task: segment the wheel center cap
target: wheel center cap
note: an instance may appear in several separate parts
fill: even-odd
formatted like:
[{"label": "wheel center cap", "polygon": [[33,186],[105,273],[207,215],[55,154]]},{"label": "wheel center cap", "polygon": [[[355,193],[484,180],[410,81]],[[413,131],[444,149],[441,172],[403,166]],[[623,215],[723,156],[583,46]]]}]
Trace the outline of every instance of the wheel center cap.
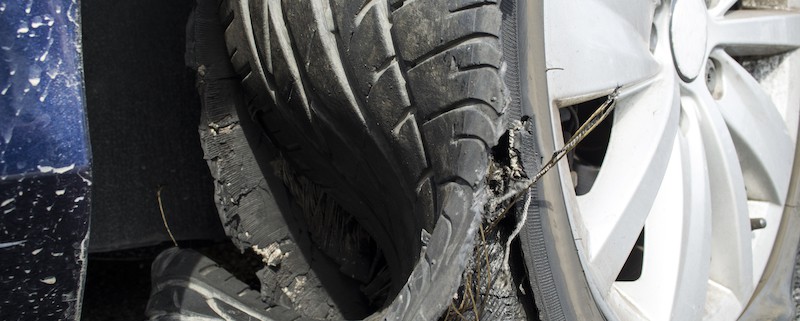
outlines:
[{"label": "wheel center cap", "polygon": [[693,81],[699,74],[705,58],[707,37],[707,29],[708,21],[705,4],[703,0],[675,0],[670,26],[670,39],[674,62],[681,77],[686,81]]}]

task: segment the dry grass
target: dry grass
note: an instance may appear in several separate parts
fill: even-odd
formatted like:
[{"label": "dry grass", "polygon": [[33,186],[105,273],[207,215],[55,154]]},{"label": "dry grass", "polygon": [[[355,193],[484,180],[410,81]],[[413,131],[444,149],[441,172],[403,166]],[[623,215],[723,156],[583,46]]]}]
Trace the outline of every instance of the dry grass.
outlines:
[{"label": "dry grass", "polygon": [[178,247],[178,245],[175,238],[172,233],[167,222],[165,212],[163,208],[163,204],[161,195],[162,191],[165,186],[162,185],[158,187],[157,192],[157,199],[162,221],[167,232],[175,247]]}]

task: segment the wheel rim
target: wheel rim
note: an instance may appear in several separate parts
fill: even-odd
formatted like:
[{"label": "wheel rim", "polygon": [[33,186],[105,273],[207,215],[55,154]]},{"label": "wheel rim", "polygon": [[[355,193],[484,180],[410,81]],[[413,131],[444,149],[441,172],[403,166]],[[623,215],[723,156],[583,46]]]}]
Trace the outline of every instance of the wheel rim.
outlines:
[{"label": "wheel rim", "polygon": [[[544,16],[548,92],[554,110],[608,95],[615,87],[623,85],[604,158],[588,193],[578,196],[575,192],[571,171],[566,159],[558,166],[577,248],[591,289],[603,312],[611,319],[733,319],[746,307],[770,257],[786,199],[792,166],[800,109],[800,94],[797,90],[800,79],[800,12],[785,5],[780,10],[750,8],[758,3],[717,0],[632,1],[622,4],[596,0],[579,2],[545,1]],[[634,281],[616,281],[642,232],[644,253],[639,277]],[[559,112],[552,112],[556,145],[563,145]]]}]

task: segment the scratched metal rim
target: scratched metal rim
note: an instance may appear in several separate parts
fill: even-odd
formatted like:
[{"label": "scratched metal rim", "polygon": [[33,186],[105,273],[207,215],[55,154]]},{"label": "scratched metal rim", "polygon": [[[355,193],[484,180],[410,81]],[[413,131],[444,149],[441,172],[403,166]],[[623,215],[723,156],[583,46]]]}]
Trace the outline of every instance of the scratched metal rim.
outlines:
[{"label": "scratched metal rim", "polygon": [[[605,155],[587,192],[576,195],[575,186],[586,176],[574,175],[566,158],[557,167],[575,241],[593,296],[608,319],[727,320],[738,318],[750,300],[771,254],[786,201],[794,158],[800,110],[800,47],[800,12],[797,1],[774,1],[694,0],[613,2],[596,0],[579,2],[549,1],[544,3],[545,48],[548,91],[553,111],[607,96],[616,86],[622,86]],[[643,254],[636,278],[618,278],[636,245]],[[560,112],[552,112],[555,145],[563,145]]]}]

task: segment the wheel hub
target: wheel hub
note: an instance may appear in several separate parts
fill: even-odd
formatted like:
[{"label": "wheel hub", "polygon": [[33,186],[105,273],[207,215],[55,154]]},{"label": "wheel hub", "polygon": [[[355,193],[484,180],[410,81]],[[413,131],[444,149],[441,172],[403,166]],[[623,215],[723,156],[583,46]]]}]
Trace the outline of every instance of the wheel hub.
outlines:
[{"label": "wheel hub", "polygon": [[701,0],[675,0],[673,8],[673,12],[670,25],[670,39],[674,62],[677,70],[683,80],[689,82],[695,79],[699,74],[705,60],[708,24],[708,17],[706,13],[705,3]]}]

